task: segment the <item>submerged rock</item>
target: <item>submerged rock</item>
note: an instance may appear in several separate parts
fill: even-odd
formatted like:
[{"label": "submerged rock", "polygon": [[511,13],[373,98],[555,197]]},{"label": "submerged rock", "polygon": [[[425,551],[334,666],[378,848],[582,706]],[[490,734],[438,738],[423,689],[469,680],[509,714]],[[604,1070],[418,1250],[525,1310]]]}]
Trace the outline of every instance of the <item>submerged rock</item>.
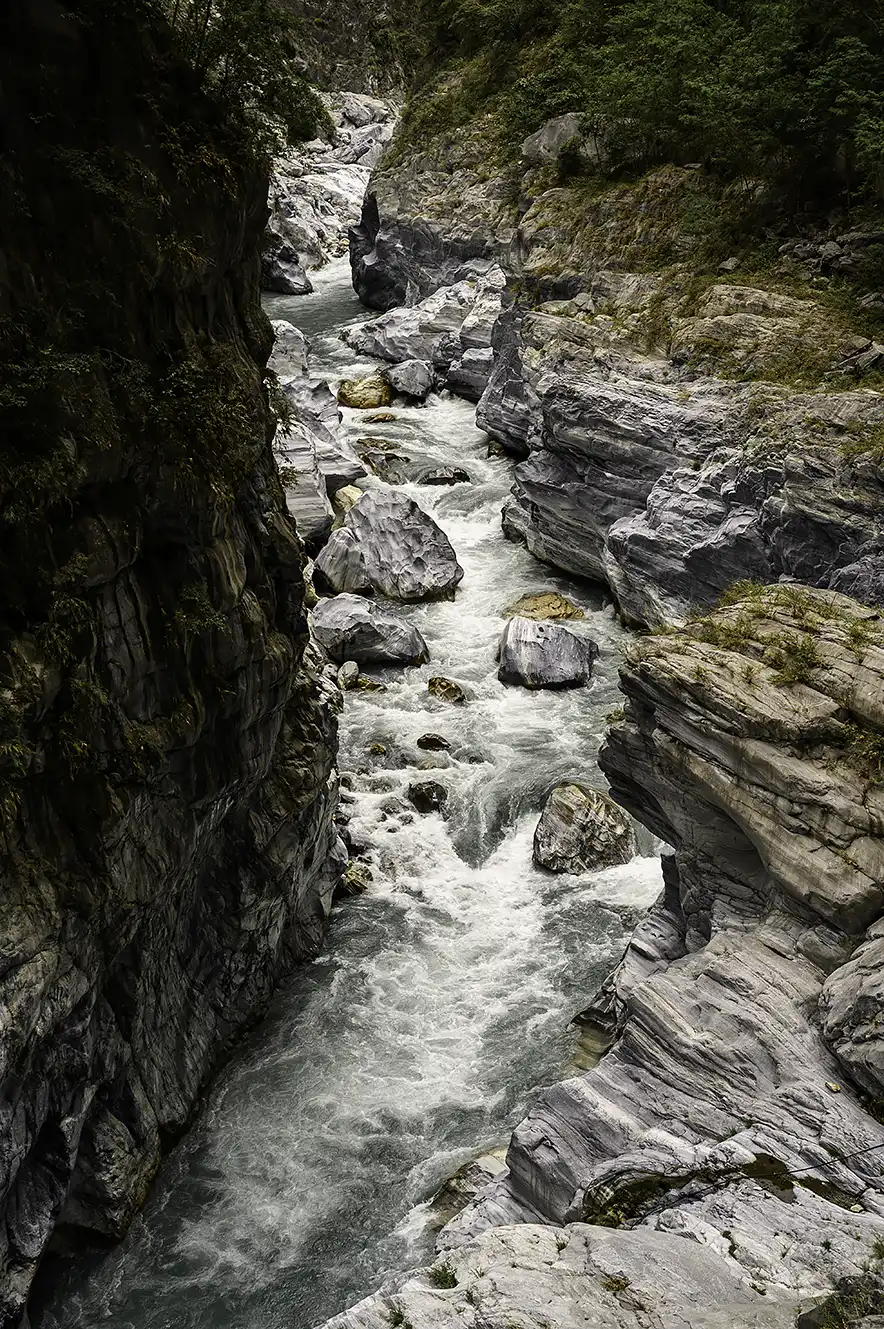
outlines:
[{"label": "submerged rock", "polygon": [[508,622],[500,641],[498,678],[504,683],[534,688],[568,688],[581,686],[588,682],[599,649],[594,643],[556,625],[536,622],[515,616]]},{"label": "submerged rock", "polygon": [[610,798],[596,790],[574,783],[557,786],[548,797],[534,835],[533,856],[537,865],[557,873],[575,873],[594,871],[628,862],[636,853],[635,835],[629,817]]},{"label": "submerged rock", "polygon": [[333,592],[377,593],[392,599],[406,601],[451,598],[464,574],[447,537],[435,521],[404,494],[387,491],[370,491],[347,513],[344,526],[334,533],[316,561],[314,575],[318,585]]},{"label": "submerged rock", "polygon": [[442,676],[435,676],[428,679],[428,693],[437,698],[455,704],[463,704],[466,700],[466,694],[460,685],[454,681]]},{"label": "submerged rock", "polygon": [[384,614],[374,603],[356,595],[346,594],[320,600],[312,614],[314,636],[332,659],[339,662],[354,661],[360,664],[421,664],[430,657],[427,645],[420,633],[410,624],[389,614]]},{"label": "submerged rock", "polygon": [[427,486],[440,486],[471,482],[471,477],[468,472],[460,468],[444,466],[422,470],[415,479],[417,484]]},{"label": "submerged rock", "polygon": [[442,810],[448,801],[448,791],[444,786],[434,781],[423,781],[414,783],[409,786],[408,793],[409,800],[418,811],[425,814]]},{"label": "submerged rock", "polygon": [[425,400],[432,390],[434,380],[431,368],[421,360],[411,359],[395,365],[386,371],[386,376],[393,390],[402,395],[421,401]]},{"label": "submerged rock", "polygon": [[375,373],[356,380],[343,380],[338,387],[338,400],[341,405],[354,409],[367,410],[390,405],[393,395],[389,383],[379,373]]},{"label": "submerged rock", "polygon": [[518,617],[538,621],[579,620],[585,618],[584,611],[558,592],[554,591],[525,593],[513,604],[503,611],[505,617]]}]

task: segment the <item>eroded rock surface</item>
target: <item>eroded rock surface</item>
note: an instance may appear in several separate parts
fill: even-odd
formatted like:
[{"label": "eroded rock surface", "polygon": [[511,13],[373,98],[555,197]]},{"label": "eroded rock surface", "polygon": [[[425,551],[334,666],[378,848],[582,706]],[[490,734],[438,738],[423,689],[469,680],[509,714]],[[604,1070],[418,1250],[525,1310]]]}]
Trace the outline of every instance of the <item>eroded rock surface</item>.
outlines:
[{"label": "eroded rock surface", "polygon": [[582,686],[589,680],[598,649],[594,643],[556,624],[514,616],[509,620],[500,640],[498,676],[501,682],[532,688],[568,688]]},{"label": "eroded rock surface", "polygon": [[351,661],[360,664],[419,664],[430,658],[427,645],[420,633],[409,623],[381,610],[376,604],[357,595],[344,594],[320,600],[313,611],[313,629],[316,639],[333,660],[342,664]]},{"label": "eroded rock surface", "polygon": [[367,493],[347,512],[343,528],[336,530],[315,562],[314,575],[321,586],[333,592],[377,593],[393,600],[414,601],[452,597],[463,576],[463,570],[447,537],[435,521],[402,492],[378,490]]},{"label": "eroded rock surface", "polygon": [[559,785],[552,790],[546,802],[534,836],[533,856],[536,864],[556,873],[576,873],[597,870],[628,862],[636,853],[635,835],[629,818],[610,798],[598,791],[575,783]]}]

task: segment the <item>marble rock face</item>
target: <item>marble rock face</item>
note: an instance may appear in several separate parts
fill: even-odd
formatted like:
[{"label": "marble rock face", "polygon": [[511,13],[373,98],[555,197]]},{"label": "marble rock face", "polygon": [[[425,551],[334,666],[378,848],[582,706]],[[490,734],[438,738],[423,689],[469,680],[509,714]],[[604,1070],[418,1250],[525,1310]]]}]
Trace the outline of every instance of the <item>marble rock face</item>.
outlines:
[{"label": "marble rock face", "polygon": [[314,637],[333,660],[340,663],[353,662],[360,664],[421,664],[429,658],[428,648],[422,636],[412,625],[390,614],[384,614],[376,604],[357,595],[344,594],[320,600],[312,614]]},{"label": "marble rock face", "polygon": [[447,537],[433,519],[404,494],[390,491],[369,491],[347,513],[343,527],[335,531],[316,561],[314,575],[319,586],[332,592],[376,593],[393,600],[410,601],[451,598],[464,574]]},{"label": "marble rock face", "polygon": [[534,689],[580,687],[588,682],[599,649],[595,644],[558,625],[514,616],[509,621],[500,640],[498,676],[501,682]]},{"label": "marble rock face", "polygon": [[556,873],[575,873],[594,871],[628,862],[636,853],[635,835],[629,817],[609,797],[598,791],[573,782],[555,787],[548,797],[534,836],[533,856],[536,864]]}]

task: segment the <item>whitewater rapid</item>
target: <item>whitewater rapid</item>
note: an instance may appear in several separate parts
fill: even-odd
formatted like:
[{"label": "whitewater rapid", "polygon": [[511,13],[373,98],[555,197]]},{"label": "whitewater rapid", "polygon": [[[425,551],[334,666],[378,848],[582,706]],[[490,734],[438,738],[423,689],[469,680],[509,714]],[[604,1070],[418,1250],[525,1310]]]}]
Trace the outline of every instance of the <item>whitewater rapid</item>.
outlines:
[{"label": "whitewater rapid", "polygon": [[[623,632],[599,590],[558,578],[500,532],[500,510],[511,481],[512,461],[490,455],[467,402],[441,395],[422,407],[396,407],[393,421],[368,425],[358,412],[344,413],[352,438],[383,437],[411,460],[462,466],[472,481],[447,488],[402,486],[446,531],[466,572],[455,601],[405,608],[430,645],[431,663],[419,669],[380,671],[385,693],[348,693],[341,721],[341,765],[350,836],[374,878],[366,894],[335,909],[326,952],[282,987],[267,1020],[239,1049],[212,1089],[196,1124],[165,1163],[146,1207],[123,1245],[109,1252],[48,1262],[34,1316],[34,1329],[308,1329],[429,1255],[434,1233],[431,1196],[458,1167],[483,1151],[499,1149],[540,1088],[568,1073],[580,1053],[578,1031],[570,1024],[621,950],[631,925],[660,889],[660,867],[649,838],[639,838],[643,856],[620,868],[582,877],[555,877],[533,869],[530,842],[548,788],[566,778],[602,783],[595,760],[607,713],[620,704],[615,679]],[[591,686],[570,693],[531,693],[497,683],[495,651],[507,607],[523,592],[558,588],[584,609],[586,618],[570,626],[596,640],[602,651]],[[270,297],[267,312],[300,325],[312,340],[311,372],[336,380],[366,367],[338,337],[339,328],[361,316],[345,264],[317,273],[312,297]],[[419,778],[440,780],[450,792],[446,817],[418,815],[407,801],[407,785]],[[428,695],[427,679],[437,673],[459,681],[468,704],[454,707]],[[451,745],[449,752],[422,752],[416,739],[438,733]]]}]

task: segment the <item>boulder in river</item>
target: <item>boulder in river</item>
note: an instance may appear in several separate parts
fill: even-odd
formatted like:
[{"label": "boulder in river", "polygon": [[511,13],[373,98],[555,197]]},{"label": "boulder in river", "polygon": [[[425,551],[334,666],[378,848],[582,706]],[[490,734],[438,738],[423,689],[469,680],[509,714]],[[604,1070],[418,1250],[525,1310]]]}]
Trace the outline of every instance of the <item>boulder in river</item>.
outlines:
[{"label": "boulder in river", "polygon": [[347,514],[344,526],[334,533],[316,561],[314,575],[318,586],[331,592],[375,593],[406,602],[450,598],[464,575],[448,538],[434,520],[404,494],[386,491],[370,491]]},{"label": "boulder in river", "polygon": [[451,744],[443,736],[431,733],[420,736],[417,740],[417,747],[422,750],[427,751],[446,751],[450,750]]},{"label": "boulder in river", "polygon": [[440,466],[421,471],[415,480],[417,484],[425,486],[444,486],[471,482],[471,477],[468,472],[460,468],[447,466]]},{"label": "boulder in river", "polygon": [[356,595],[345,594],[319,601],[313,612],[313,631],[318,642],[335,662],[354,661],[361,664],[421,664],[430,657],[427,645],[420,633],[409,623],[392,615],[382,613],[374,603]]},{"label": "boulder in river", "polygon": [[427,398],[433,388],[433,374],[431,368],[421,360],[411,359],[396,365],[387,370],[385,375],[392,389],[399,394],[422,402]]},{"label": "boulder in river", "polygon": [[448,792],[444,786],[434,781],[423,781],[414,783],[409,786],[408,793],[409,800],[418,811],[424,814],[443,810],[448,798]]},{"label": "boulder in river", "polygon": [[505,684],[515,684],[534,689],[558,689],[582,686],[588,682],[599,649],[594,642],[580,637],[560,625],[533,621],[523,617],[513,617],[506,626],[500,642],[498,679]]},{"label": "boulder in river", "polygon": [[513,604],[503,611],[506,617],[519,617],[539,621],[574,620],[584,618],[584,611],[556,591],[525,593]]},{"label": "boulder in river", "polygon": [[575,873],[598,870],[630,861],[636,854],[635,834],[629,817],[612,799],[596,790],[576,783],[567,783],[555,787],[549,795],[535,832],[533,854],[536,865],[557,873]]},{"label": "boulder in river", "polygon": [[393,394],[390,385],[380,373],[374,373],[360,379],[343,380],[338,387],[338,401],[344,406],[361,410],[369,410],[391,405]]},{"label": "boulder in river", "polygon": [[359,668],[358,663],[354,660],[347,660],[340,667],[337,673],[337,682],[342,691],[349,691],[357,686],[359,677]]},{"label": "boulder in river", "polygon": [[435,676],[428,679],[428,693],[437,698],[455,704],[465,704],[466,696],[460,685],[454,681],[442,676]]}]

